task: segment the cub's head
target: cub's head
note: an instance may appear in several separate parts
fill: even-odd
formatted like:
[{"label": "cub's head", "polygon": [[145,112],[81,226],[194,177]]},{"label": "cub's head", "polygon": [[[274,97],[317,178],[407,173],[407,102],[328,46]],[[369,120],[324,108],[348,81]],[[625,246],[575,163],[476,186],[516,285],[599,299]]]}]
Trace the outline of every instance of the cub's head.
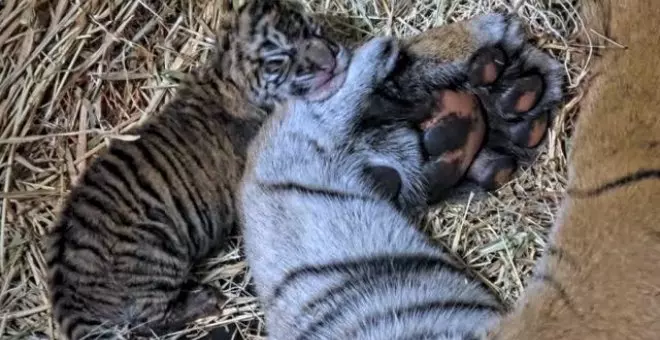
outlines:
[{"label": "cub's head", "polygon": [[223,67],[222,73],[230,75],[232,81],[250,96],[257,105],[268,106],[278,101],[289,99],[322,100],[330,96],[343,82],[350,54],[342,47],[323,36],[320,26],[298,4],[284,0],[247,0],[229,19],[228,25],[220,38],[220,64],[215,67]]}]

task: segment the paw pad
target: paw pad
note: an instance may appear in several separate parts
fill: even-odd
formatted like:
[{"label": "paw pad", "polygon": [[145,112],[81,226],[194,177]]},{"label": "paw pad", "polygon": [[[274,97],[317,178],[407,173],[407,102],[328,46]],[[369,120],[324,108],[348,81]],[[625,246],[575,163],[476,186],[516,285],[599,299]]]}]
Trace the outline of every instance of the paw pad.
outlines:
[{"label": "paw pad", "polygon": [[468,176],[481,187],[487,190],[492,190],[500,187],[511,180],[516,167],[516,162],[512,157],[500,154],[485,148],[474,161],[469,170]]},{"label": "paw pad", "polygon": [[499,78],[507,63],[505,54],[501,49],[488,47],[490,48],[484,48],[476,52],[471,59],[468,74],[470,84],[474,86],[483,86],[492,84]]},{"label": "paw pad", "polygon": [[517,79],[514,83],[502,98],[503,105],[502,109],[505,111],[519,114],[523,114],[533,109],[538,102],[543,92],[543,80],[538,74]]},{"label": "paw pad", "polygon": [[425,169],[426,177],[431,193],[448,189],[459,181],[463,177],[475,156],[481,147],[485,133],[485,125],[479,103],[475,95],[469,93],[450,90],[442,90],[435,94],[436,104],[431,117],[424,121],[420,126],[423,131],[423,145],[430,159]]}]

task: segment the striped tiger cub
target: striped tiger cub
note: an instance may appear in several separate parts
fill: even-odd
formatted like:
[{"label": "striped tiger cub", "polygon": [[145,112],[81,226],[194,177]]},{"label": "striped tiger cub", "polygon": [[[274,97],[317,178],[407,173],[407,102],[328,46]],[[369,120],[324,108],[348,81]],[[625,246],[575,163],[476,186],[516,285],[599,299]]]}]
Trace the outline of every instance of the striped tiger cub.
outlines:
[{"label": "striped tiger cub", "polygon": [[[424,207],[429,195],[426,170],[436,160],[428,158],[426,147],[435,146],[444,153],[475,156],[468,147],[456,153],[448,147],[465,138],[452,139],[450,133],[444,142],[430,144],[418,137],[418,128],[400,120],[407,114],[411,122],[429,111],[409,112],[398,99],[390,97],[383,90],[415,75],[405,73],[426,70],[416,74],[421,80],[436,75],[434,82],[455,89],[450,81],[466,81],[459,86],[474,89],[504,79],[514,80],[515,65],[540,63],[538,69],[555,70],[553,61],[524,43],[519,22],[496,15],[483,17],[463,27],[472,27],[480,44],[471,60],[431,68],[428,60],[421,60],[426,69],[416,67],[392,39],[378,38],[370,41],[353,53],[344,85],[324,102],[294,101],[271,117],[252,144],[239,194],[239,214],[244,236],[246,256],[265,314],[266,329],[271,340],[356,339],[481,339],[502,313],[499,301],[437,248],[431,245],[414,224],[414,207]],[[460,117],[476,109],[455,98],[429,109],[456,113]],[[513,55],[511,72],[498,70],[498,47]],[[478,121],[456,132],[477,131]],[[419,87],[420,93],[433,98],[433,94]],[[515,100],[527,100],[523,90]],[[451,97],[461,93],[453,90],[444,93]],[[500,96],[499,100],[506,101],[516,96]],[[541,91],[534,98],[544,98]]]},{"label": "striped tiger cub", "polygon": [[119,337],[126,334],[160,334],[180,327],[187,322],[218,312],[224,300],[215,288],[197,283],[191,275],[191,268],[222,245],[224,236],[236,223],[235,192],[244,167],[247,146],[275,104],[286,99],[323,100],[343,81],[348,55],[341,47],[324,38],[318,26],[297,7],[285,2],[266,0],[252,0],[228,17],[219,38],[214,59],[193,74],[180,86],[175,97],[162,111],[128,133],[139,136],[135,141],[113,141],[106,152],[98,157],[86,170],[63,204],[59,218],[48,237],[47,261],[52,312],[62,334],[70,339]]}]

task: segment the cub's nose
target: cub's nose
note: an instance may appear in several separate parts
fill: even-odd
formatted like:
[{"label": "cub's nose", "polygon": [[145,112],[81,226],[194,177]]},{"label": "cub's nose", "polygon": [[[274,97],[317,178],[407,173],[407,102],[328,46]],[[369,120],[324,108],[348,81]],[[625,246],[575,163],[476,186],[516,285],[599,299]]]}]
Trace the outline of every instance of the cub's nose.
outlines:
[{"label": "cub's nose", "polygon": [[307,48],[306,53],[308,60],[312,63],[319,69],[323,71],[329,72],[334,70],[336,66],[335,53],[329,48],[328,44],[320,39],[314,39],[308,44]]}]

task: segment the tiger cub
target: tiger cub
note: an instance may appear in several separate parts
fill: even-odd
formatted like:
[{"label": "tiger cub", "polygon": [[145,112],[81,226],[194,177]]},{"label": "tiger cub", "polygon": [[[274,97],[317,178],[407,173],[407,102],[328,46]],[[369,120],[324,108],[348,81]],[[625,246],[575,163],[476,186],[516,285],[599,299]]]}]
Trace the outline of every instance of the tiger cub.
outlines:
[{"label": "tiger cub", "polygon": [[191,276],[191,268],[222,245],[224,236],[236,223],[235,190],[243,171],[247,146],[275,104],[286,99],[323,100],[342,83],[349,55],[341,47],[324,38],[318,26],[298,8],[285,1],[250,0],[226,21],[217,45],[218,51],[208,64],[190,76],[179,88],[176,96],[163,110],[129,133],[140,137],[134,141],[113,141],[108,149],[90,165],[64,202],[59,218],[48,237],[47,262],[53,315],[61,332],[69,339],[112,337],[129,330],[134,334],[158,334],[177,328],[189,321],[217,312],[223,301],[221,294],[212,287],[200,285]]},{"label": "tiger cub", "polygon": [[[471,278],[443,252],[429,243],[424,234],[415,227],[411,214],[415,207],[423,207],[427,201],[426,167],[434,162],[425,155],[425,141],[418,138],[418,127],[405,123],[405,115],[411,121],[430,112],[406,112],[397,98],[385,95],[383,91],[391,80],[416,70],[393,39],[376,38],[354,51],[344,83],[336,93],[323,102],[293,101],[272,116],[252,144],[238,199],[247,259],[264,312],[269,339],[463,339],[480,339],[499,318],[502,307],[497,299],[475,280]],[[435,84],[445,83],[447,89],[474,88],[499,81],[507,72],[497,72],[497,48],[521,59],[512,59],[510,65],[524,64],[553,66],[551,59],[525,44],[519,22],[495,15],[481,17],[466,26],[476,32],[480,45],[471,61],[427,68],[425,73],[417,73],[423,80],[436,74]],[[462,114],[463,100],[443,102]],[[382,177],[398,184],[383,190]],[[434,144],[441,150],[451,149],[446,144]],[[526,100],[525,93],[519,93],[518,101]],[[453,72],[457,78],[442,78]],[[501,102],[511,99],[500,95]],[[452,146],[453,138],[444,141]]]}]

